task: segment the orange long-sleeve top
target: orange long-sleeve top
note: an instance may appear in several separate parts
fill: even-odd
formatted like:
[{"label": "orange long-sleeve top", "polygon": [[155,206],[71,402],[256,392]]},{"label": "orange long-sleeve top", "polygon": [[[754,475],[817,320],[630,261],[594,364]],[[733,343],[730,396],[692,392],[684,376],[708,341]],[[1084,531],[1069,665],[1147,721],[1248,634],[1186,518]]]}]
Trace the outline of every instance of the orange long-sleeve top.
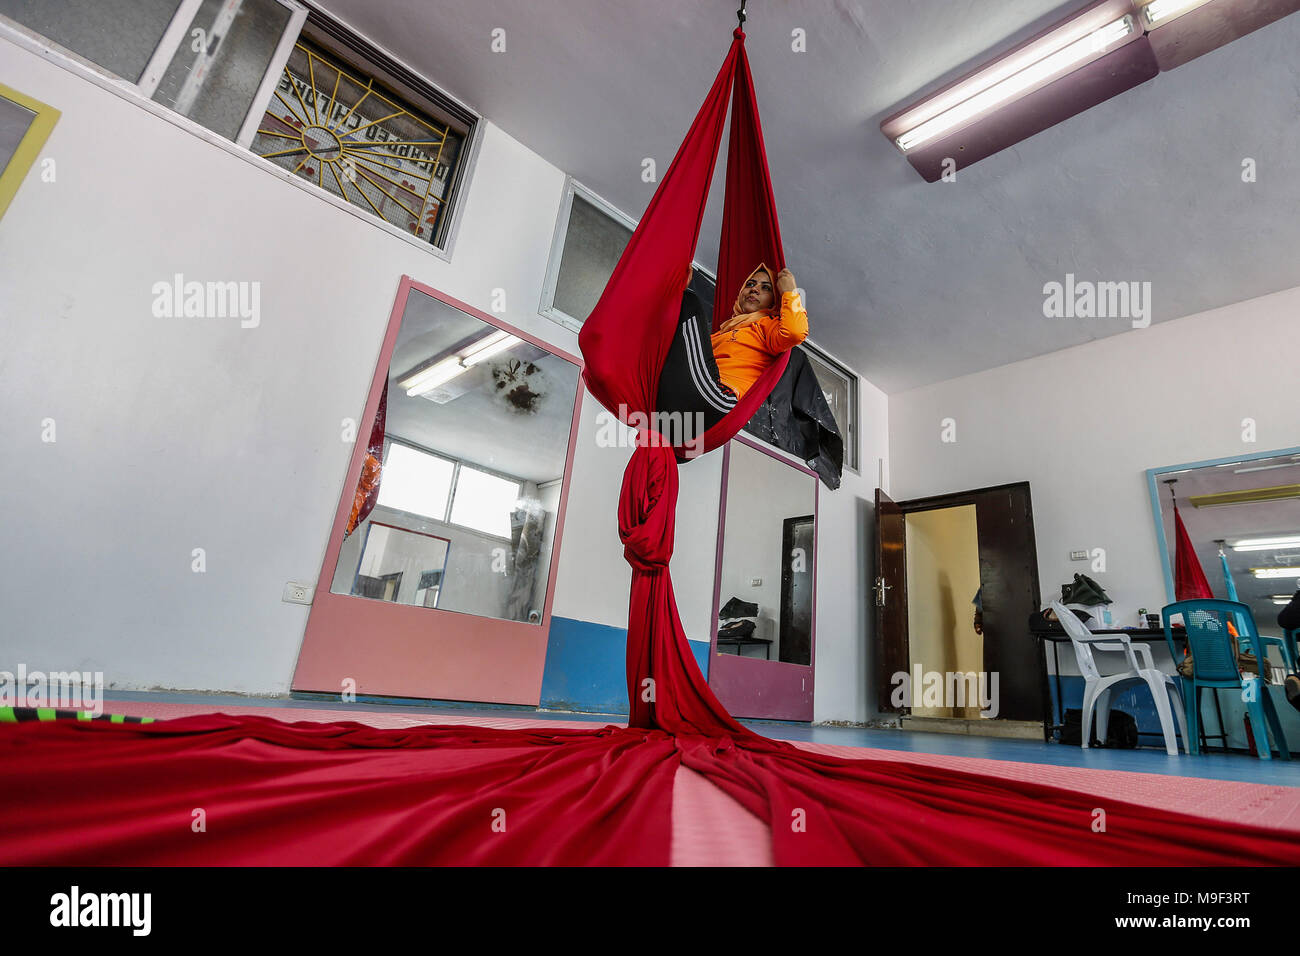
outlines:
[{"label": "orange long-sleeve top", "polygon": [[754,322],[728,332],[719,332],[711,335],[711,344],[722,382],[736,392],[738,397],[743,396],[781,353],[803,342],[809,333],[809,320],[797,291],[781,293],[780,315],[762,317]]}]

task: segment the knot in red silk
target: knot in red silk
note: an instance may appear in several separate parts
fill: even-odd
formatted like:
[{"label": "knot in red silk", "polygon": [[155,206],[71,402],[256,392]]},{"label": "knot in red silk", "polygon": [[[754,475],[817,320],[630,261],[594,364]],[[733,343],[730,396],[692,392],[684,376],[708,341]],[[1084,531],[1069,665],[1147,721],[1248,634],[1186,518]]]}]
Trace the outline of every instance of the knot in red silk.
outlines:
[{"label": "knot in red silk", "polygon": [[648,572],[662,569],[668,565],[673,551],[676,505],[678,494],[678,466],[673,450],[665,444],[648,445],[644,431],[625,471],[618,508],[618,527],[626,559],[635,569]]},{"label": "knot in red silk", "polygon": [[740,27],[738,27],[733,30],[733,38],[743,40],[746,35]]}]

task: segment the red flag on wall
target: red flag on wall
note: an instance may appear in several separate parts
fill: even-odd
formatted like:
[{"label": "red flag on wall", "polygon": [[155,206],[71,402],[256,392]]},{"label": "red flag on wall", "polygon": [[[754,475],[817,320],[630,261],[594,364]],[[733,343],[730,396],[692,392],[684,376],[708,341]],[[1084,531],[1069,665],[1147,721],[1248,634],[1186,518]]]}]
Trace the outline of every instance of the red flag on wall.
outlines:
[{"label": "red flag on wall", "polygon": [[1175,596],[1178,601],[1213,598],[1213,594],[1179,512],[1175,502],[1174,507],[1175,537]]}]

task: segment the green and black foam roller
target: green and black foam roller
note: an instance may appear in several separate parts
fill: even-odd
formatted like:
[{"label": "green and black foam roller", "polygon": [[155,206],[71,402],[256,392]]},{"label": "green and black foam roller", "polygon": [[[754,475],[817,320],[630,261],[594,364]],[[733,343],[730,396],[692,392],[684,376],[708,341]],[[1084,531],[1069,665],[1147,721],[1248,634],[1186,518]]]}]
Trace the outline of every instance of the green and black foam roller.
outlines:
[{"label": "green and black foam roller", "polygon": [[68,709],[0,706],[0,724],[39,721],[53,721],[63,719],[71,719],[89,721],[103,721],[113,723],[153,723],[157,718],[130,716],[119,714],[103,714],[96,716],[90,712]]}]

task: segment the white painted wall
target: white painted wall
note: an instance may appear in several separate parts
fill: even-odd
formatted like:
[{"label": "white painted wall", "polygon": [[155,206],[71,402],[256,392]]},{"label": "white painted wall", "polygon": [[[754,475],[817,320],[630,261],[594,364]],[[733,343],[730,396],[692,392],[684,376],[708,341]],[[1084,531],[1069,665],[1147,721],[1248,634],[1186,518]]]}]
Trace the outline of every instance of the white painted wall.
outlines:
[{"label": "white painted wall", "polygon": [[[0,477],[7,545],[0,553],[0,668],[102,670],[109,687],[196,689],[268,694],[287,693],[309,608],[280,601],[286,581],[316,583],[353,445],[341,439],[343,418],[359,419],[401,274],[405,273],[487,312],[496,287],[506,290],[507,321],[576,355],[576,335],[537,314],[564,174],[487,121],[450,264],[0,37],[0,71],[7,83],[63,111],[42,156],[55,161],[56,180],[43,182],[37,163],[0,223],[0,439],[11,464]],[[864,479],[847,473],[841,491],[823,495],[818,561],[817,719],[866,718],[867,568],[876,459],[885,456],[885,397],[862,383]],[[555,614],[623,627],[630,576],[616,532],[616,501],[629,450],[596,447],[596,402],[585,398],[554,603]],[[682,618],[692,638],[709,634],[720,463],[716,454],[683,467],[673,570]],[[179,272],[188,280],[260,282],[261,324],[242,329],[238,319],[155,319],[151,287]],[[40,440],[45,419],[55,421],[56,442]],[[196,548],[204,549],[206,571],[191,570]]]},{"label": "white painted wall", "polygon": [[[1115,600],[1114,613],[1126,624],[1139,606],[1156,609],[1167,603],[1145,475],[1147,468],[1253,453],[1300,444],[1300,287],[896,395],[890,397],[891,498],[901,500],[1025,480],[1031,485],[1042,599],[1048,602],[1077,571],[1093,576]],[[1089,563],[1069,561],[1070,550],[1105,548],[1106,571],[1091,571]],[[1257,421],[1257,442],[1243,442],[1242,420],[1249,417]],[[941,420],[956,419],[956,442],[941,442]]]},{"label": "white painted wall", "polygon": [[891,467],[887,449],[891,426],[889,419],[891,399],[864,379],[859,383],[860,474],[845,470],[840,488],[831,493],[822,485],[818,504],[814,721],[862,722],[877,717],[875,677],[871,668],[874,657],[874,611],[873,592],[875,532],[874,501],[878,470],[882,470],[887,489]]},{"label": "white painted wall", "polygon": [[[257,693],[286,693],[309,609],[280,601],[285,581],[316,582],[352,446],[341,439],[341,420],[360,416],[400,277],[403,272],[487,311],[493,287],[506,289],[508,321],[576,353],[576,336],[536,313],[564,175],[488,123],[452,264],[396,237],[0,38],[0,71],[10,84],[64,112],[42,154],[58,164],[55,183],[30,174],[0,224],[0,397],[4,449],[24,467],[6,469],[0,487],[9,503],[5,530],[13,543],[0,557],[0,600],[5,608],[0,660],[103,671],[110,686],[188,688]],[[260,282],[261,325],[242,329],[237,319],[157,319],[151,314],[151,285],[178,272],[192,279]],[[57,442],[41,443],[41,422],[55,420]],[[190,570],[195,547],[206,552],[206,573]]]}]

